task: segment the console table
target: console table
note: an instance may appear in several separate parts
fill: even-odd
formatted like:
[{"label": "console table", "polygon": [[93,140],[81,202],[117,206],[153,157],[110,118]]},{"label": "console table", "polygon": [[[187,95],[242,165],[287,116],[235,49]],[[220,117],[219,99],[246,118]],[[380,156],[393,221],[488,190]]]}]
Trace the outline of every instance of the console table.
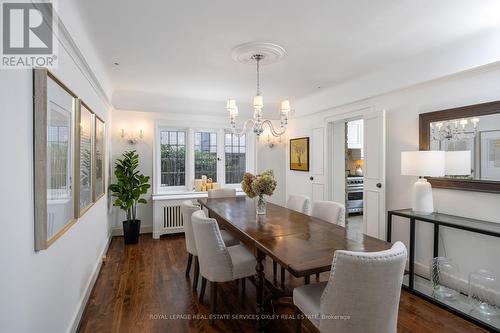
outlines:
[{"label": "console table", "polygon": [[407,285],[403,281],[403,288],[414,294],[424,298],[482,327],[495,332],[500,332],[500,314],[492,318],[487,318],[474,311],[469,305],[467,301],[467,296],[461,294],[454,300],[441,299],[433,294],[430,280],[415,275],[415,227],[417,222],[429,223],[433,225],[434,229],[433,246],[433,257],[439,257],[439,237],[440,227],[446,227],[496,237],[500,237],[500,223],[491,222],[439,213],[435,213],[428,215],[415,214],[411,209],[396,210],[388,211],[387,220],[387,241],[391,243],[393,216],[403,217],[409,219],[410,226],[409,255],[409,268]]}]

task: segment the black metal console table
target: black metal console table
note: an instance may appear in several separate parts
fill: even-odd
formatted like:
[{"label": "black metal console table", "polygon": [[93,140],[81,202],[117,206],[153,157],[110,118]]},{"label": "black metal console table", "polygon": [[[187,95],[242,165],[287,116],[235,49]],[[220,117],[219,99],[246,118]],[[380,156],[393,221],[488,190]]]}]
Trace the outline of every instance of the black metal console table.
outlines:
[{"label": "black metal console table", "polygon": [[432,288],[428,280],[416,276],[415,271],[415,230],[416,222],[421,222],[433,224],[434,228],[433,247],[433,257],[439,257],[439,237],[440,227],[446,227],[496,237],[500,237],[500,223],[491,222],[439,213],[435,213],[428,215],[415,214],[411,209],[396,210],[388,211],[387,220],[387,241],[391,243],[393,216],[408,218],[410,222],[409,261],[408,284],[403,283],[403,287],[412,293],[428,300],[486,329],[500,333],[500,314],[495,317],[482,317],[479,313],[475,313],[468,304],[464,295],[460,294],[458,300],[450,300],[440,299],[432,293]]}]

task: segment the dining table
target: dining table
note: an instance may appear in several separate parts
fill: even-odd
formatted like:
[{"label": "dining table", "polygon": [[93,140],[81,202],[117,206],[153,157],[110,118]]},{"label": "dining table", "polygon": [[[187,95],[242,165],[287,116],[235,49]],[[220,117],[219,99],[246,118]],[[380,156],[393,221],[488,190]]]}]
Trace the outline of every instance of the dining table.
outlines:
[{"label": "dining table", "polygon": [[199,204],[208,211],[209,216],[216,219],[220,227],[228,231],[250,250],[255,256],[257,262],[255,270],[257,329],[258,333],[264,331],[264,292],[266,281],[264,270],[264,261],[267,256],[276,262],[296,278],[303,278],[308,284],[310,275],[331,270],[335,250],[343,250],[369,252],[386,250],[392,247],[390,243],[364,234],[356,228],[340,226],[272,203],[266,203],[266,214],[262,215],[256,214],[256,202],[248,197],[231,197],[229,198],[204,198],[198,199]]}]

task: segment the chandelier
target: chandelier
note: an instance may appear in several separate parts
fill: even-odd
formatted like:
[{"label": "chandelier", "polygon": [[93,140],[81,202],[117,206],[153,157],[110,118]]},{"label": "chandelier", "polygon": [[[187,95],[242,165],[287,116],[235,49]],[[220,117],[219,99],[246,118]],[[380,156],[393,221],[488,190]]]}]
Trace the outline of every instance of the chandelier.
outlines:
[{"label": "chandelier", "polygon": [[271,134],[276,137],[283,135],[286,131],[290,109],[290,104],[289,100],[283,100],[280,105],[280,129],[275,129],[271,121],[262,118],[263,100],[260,90],[260,62],[264,59],[265,55],[257,53],[251,56],[251,58],[256,64],[256,94],[253,100],[253,107],[254,111],[253,115],[253,119],[247,119],[244,123],[243,129],[238,133],[236,129],[236,119],[238,116],[238,108],[234,99],[228,99],[226,108],[229,114],[229,118],[231,126],[231,130],[233,134],[241,135],[247,131],[251,127],[254,133],[258,136],[264,132],[265,126],[269,128]]},{"label": "chandelier", "polygon": [[430,125],[431,135],[431,139],[440,142],[445,140],[450,141],[459,141],[474,138],[477,133],[477,127],[480,120],[476,117],[470,118],[456,119],[448,121],[431,123]]}]

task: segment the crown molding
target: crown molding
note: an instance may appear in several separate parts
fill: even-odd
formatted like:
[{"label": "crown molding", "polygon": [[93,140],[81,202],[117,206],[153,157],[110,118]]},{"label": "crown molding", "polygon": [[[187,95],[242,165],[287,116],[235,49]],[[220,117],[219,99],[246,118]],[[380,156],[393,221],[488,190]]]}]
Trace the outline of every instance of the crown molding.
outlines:
[{"label": "crown molding", "polygon": [[[56,38],[77,66],[83,75],[91,85],[94,90],[107,107],[111,109],[115,109],[109,97],[91,68],[85,57],[72,37],[58,13],[54,10],[53,14],[54,16],[54,21],[57,25],[57,29],[53,29],[53,32]],[[34,0],[30,0],[36,8],[38,3]],[[44,12],[44,7],[40,7],[39,10]]]}]

